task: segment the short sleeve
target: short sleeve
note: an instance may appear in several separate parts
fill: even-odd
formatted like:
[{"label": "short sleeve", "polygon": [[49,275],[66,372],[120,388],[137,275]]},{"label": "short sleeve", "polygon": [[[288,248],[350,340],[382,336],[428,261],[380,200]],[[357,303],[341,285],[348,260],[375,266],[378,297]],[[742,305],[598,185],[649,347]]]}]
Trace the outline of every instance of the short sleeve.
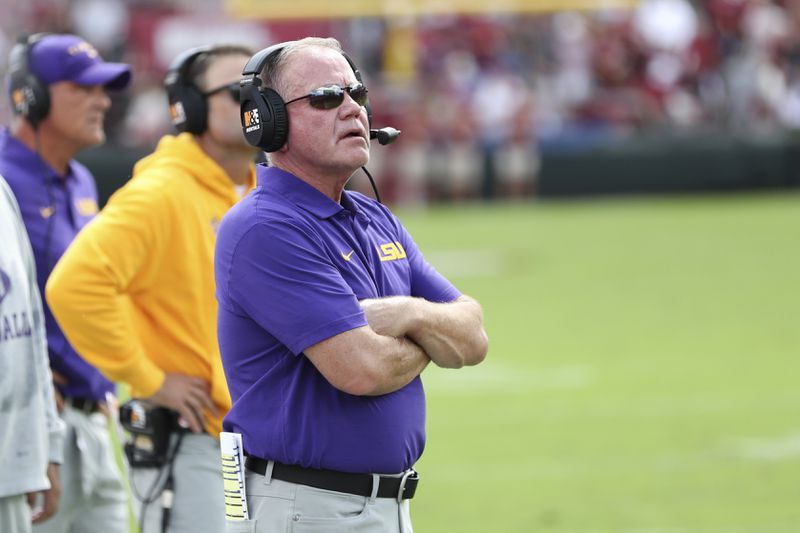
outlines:
[{"label": "short sleeve", "polygon": [[411,277],[410,283],[411,291],[410,296],[423,298],[432,302],[442,303],[455,301],[462,293],[430,264],[426,260],[411,236],[397,218],[392,215],[397,228],[399,240],[406,252],[410,267]]},{"label": "short sleeve", "polygon": [[268,221],[252,226],[243,234],[230,258],[230,266],[219,303],[234,312],[243,312],[297,355],[307,348],[323,340],[352,329],[367,325],[367,321],[355,295],[332,262],[312,228],[289,221]]}]

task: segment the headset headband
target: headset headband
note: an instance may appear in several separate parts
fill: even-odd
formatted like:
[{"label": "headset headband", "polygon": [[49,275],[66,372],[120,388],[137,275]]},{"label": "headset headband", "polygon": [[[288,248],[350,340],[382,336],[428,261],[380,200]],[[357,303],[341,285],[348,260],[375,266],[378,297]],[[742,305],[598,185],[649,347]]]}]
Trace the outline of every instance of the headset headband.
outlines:
[{"label": "headset headband", "polygon": [[[241,80],[240,84],[251,83],[258,85],[260,84],[254,80],[257,79],[272,55],[291,45],[300,42],[295,40],[275,44],[260,51],[250,58],[243,69],[242,76],[250,76],[250,78],[245,78]],[[340,51],[352,69],[358,81],[363,84],[363,80],[360,71],[352,60],[344,51]]]},{"label": "headset headband", "polygon": [[176,57],[169,66],[165,82],[166,85],[180,81],[185,82],[189,70],[194,62],[200,55],[208,53],[212,51],[214,47],[208,46],[200,46],[185,51]]},{"label": "headset headband", "polygon": [[242,76],[251,75],[258,76],[261,72],[272,54],[288,46],[298,42],[299,41],[288,41],[279,43],[263,49],[250,58],[246,64],[242,72]]}]

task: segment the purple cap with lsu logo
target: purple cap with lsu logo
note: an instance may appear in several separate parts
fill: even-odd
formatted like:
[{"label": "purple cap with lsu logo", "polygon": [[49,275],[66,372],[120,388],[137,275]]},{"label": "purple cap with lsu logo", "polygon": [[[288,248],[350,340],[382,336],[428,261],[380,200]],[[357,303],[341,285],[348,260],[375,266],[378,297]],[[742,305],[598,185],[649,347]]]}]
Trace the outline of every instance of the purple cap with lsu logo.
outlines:
[{"label": "purple cap with lsu logo", "polygon": [[36,75],[47,85],[62,81],[69,81],[82,85],[102,85],[109,89],[124,89],[131,81],[131,68],[129,64],[104,62],[95,48],[78,36],[65,34],[51,34],[41,38],[32,45],[28,61],[30,71]]}]

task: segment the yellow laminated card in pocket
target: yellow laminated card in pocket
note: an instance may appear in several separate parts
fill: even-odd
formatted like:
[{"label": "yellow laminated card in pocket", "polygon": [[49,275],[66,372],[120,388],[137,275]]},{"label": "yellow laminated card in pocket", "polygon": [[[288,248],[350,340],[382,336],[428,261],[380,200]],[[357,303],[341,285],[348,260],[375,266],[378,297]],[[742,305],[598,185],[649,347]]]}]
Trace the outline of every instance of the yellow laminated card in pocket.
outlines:
[{"label": "yellow laminated card in pocket", "polygon": [[241,434],[228,432],[220,432],[220,441],[221,461],[223,477],[226,519],[232,521],[241,521],[249,519],[246,499],[243,450]]}]

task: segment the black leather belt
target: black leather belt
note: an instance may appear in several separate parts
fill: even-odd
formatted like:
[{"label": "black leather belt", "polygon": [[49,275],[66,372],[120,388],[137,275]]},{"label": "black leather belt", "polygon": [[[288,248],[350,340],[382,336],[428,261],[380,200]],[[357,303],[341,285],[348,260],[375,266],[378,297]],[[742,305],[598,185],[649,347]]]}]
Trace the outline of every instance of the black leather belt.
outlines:
[{"label": "black leather belt", "polygon": [[101,404],[95,400],[84,398],[79,398],[65,397],[64,400],[65,404],[71,406],[73,409],[84,412],[86,414],[91,414],[98,411]]},{"label": "black leather belt", "polygon": [[[373,485],[373,476],[369,474],[360,474],[304,468],[293,465],[287,465],[275,462],[272,471],[272,478],[322,489],[368,497],[372,495]],[[378,498],[394,498],[398,501],[413,498],[419,481],[419,475],[412,468],[399,476],[379,476]],[[268,461],[248,455],[245,462],[246,468],[262,475],[266,474]]]}]

